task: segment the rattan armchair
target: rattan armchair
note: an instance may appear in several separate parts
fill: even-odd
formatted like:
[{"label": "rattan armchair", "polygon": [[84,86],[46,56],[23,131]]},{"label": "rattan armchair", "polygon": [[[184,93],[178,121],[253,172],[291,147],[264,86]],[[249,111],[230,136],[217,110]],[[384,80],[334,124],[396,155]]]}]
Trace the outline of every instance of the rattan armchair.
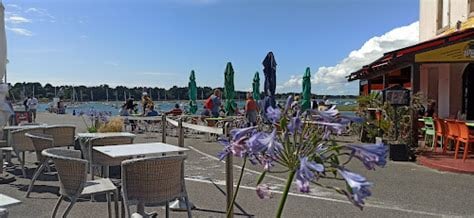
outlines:
[{"label": "rattan armchair", "polygon": [[129,158],[122,158],[124,159],[116,158],[112,158],[104,154],[94,151],[91,147],[98,146],[118,145],[125,144],[132,144],[135,137],[125,136],[110,136],[106,137],[95,138],[89,139],[89,143],[82,143],[82,147],[81,149],[83,153],[84,158],[90,162],[90,168],[91,178],[94,179],[94,167],[99,166],[105,166],[104,172],[104,176],[107,177],[109,176],[109,166],[120,166],[122,161]]},{"label": "rattan armchair", "polygon": [[182,197],[184,198],[187,208],[188,217],[192,217],[190,205],[185,187],[184,172],[184,164],[185,156],[171,156],[169,157],[162,157],[146,158],[126,160],[122,162],[122,191],[126,212],[129,218],[131,216],[130,209],[130,205],[137,205],[137,212],[143,216],[147,216],[144,210],[145,205],[166,205],[166,217],[169,217],[169,202]]},{"label": "rattan armchair", "polygon": [[76,127],[75,126],[67,125],[52,125],[54,126],[49,126],[45,128],[44,129],[44,133],[53,137],[55,143],[55,147],[63,147],[65,146],[69,148],[70,146],[74,146],[75,142],[75,131]]},{"label": "rattan armchair", "polygon": [[28,198],[33,187],[34,183],[39,176],[45,168],[49,169],[48,158],[44,157],[41,152],[46,149],[54,147],[54,141],[52,137],[53,136],[37,133],[26,133],[25,136],[31,139],[33,145],[36,153],[37,159],[40,163],[40,164],[37,168],[32,178],[26,194],[26,198]]},{"label": "rattan armchair", "polygon": [[10,136],[11,138],[11,145],[20,163],[20,165],[23,177],[26,178],[25,163],[25,152],[28,151],[35,151],[35,149],[31,140],[31,139],[25,136],[26,133],[43,133],[43,128],[41,127],[37,127],[39,128],[27,128],[13,131]]},{"label": "rattan armchair", "polygon": [[118,190],[109,179],[102,179],[90,181],[87,181],[87,160],[80,159],[81,155],[80,151],[78,151],[60,148],[50,148],[42,151],[42,153],[45,157],[52,159],[55,165],[58,174],[60,186],[60,196],[53,210],[52,217],[54,218],[56,215],[60,204],[64,198],[69,198],[71,202],[61,217],[66,217],[77,200],[80,196],[93,194],[106,193],[108,205],[108,214],[111,218],[111,198],[110,194],[114,193],[115,209],[115,216],[118,217]]}]

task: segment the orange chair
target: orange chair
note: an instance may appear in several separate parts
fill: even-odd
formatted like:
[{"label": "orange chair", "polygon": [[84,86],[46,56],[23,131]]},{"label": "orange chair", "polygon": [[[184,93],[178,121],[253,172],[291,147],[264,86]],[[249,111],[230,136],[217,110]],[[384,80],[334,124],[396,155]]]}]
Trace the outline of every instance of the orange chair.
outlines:
[{"label": "orange chair", "polygon": [[435,119],[435,130],[434,147],[434,151],[435,153],[439,144],[443,150],[444,152],[447,148],[446,142],[447,136],[447,129],[445,121],[441,119]]},{"label": "orange chair", "polygon": [[443,149],[443,153],[446,153],[447,149],[447,145],[450,139],[451,140],[452,140],[454,144],[456,144],[459,136],[459,128],[455,120],[450,119],[446,119],[447,132],[445,141],[445,145],[446,145]]},{"label": "orange chair", "polygon": [[457,121],[457,123],[459,130],[460,134],[457,141],[455,151],[455,157],[453,158],[457,159],[457,157],[461,142],[462,143],[464,143],[463,162],[464,161],[468,158],[467,157],[469,151],[469,147],[470,143],[474,143],[474,136],[472,135],[470,135],[469,129],[466,124],[466,123],[461,121]]}]

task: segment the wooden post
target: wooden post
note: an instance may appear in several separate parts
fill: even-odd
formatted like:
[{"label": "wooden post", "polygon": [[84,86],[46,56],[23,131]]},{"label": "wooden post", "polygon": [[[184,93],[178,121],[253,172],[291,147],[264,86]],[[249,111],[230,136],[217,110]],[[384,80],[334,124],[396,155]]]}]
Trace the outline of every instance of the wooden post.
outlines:
[{"label": "wooden post", "polygon": [[[412,107],[413,96],[420,90],[420,65],[416,63],[415,63],[411,65],[411,87],[410,106]],[[418,138],[417,111],[412,110],[411,117],[412,141],[412,145],[410,146],[418,146]]]},{"label": "wooden post", "polygon": [[162,125],[162,142],[165,143],[166,143],[166,124],[167,126],[166,115],[164,114],[163,113],[161,121]]},{"label": "wooden post", "polygon": [[[233,206],[232,202],[233,196],[233,158],[232,154],[229,154],[226,159],[226,206],[226,211],[230,211],[230,216],[227,217],[229,218],[233,218]],[[229,137],[230,129],[230,123],[226,122],[224,126],[224,133],[225,137]]]},{"label": "wooden post", "polygon": [[178,121],[178,146],[180,147],[184,147],[184,131],[182,123],[182,118],[179,118]]}]

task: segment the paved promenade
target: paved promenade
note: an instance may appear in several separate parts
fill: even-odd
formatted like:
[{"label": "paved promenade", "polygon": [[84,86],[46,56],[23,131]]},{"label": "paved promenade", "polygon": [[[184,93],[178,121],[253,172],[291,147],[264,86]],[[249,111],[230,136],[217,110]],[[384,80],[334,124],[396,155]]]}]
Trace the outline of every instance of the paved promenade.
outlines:
[{"label": "paved promenade", "polygon": [[[393,162],[389,161],[386,167],[375,171],[367,171],[357,162],[352,163],[351,169],[360,172],[374,182],[373,196],[368,199],[366,207],[361,211],[347,202],[344,196],[339,195],[333,191],[312,187],[312,192],[308,194],[299,193],[294,186],[291,191],[284,213],[284,217],[407,217],[474,216],[473,198],[474,190],[474,176],[454,173],[440,172],[412,163]],[[219,144],[206,142],[203,136],[192,136],[185,139],[185,146],[190,149],[186,163],[185,173],[187,178],[186,183],[190,199],[197,207],[193,212],[194,217],[225,217],[224,172],[224,163],[217,160],[214,155],[222,148]],[[59,188],[56,175],[52,174],[41,176],[34,189],[29,199],[24,198],[29,180],[20,178],[11,184],[0,185],[0,192],[12,196],[24,202],[20,205],[10,208],[10,217],[49,217],[56,201]],[[273,217],[285,182],[286,174],[268,175],[264,182],[269,184],[274,192],[274,198],[267,200],[260,200],[255,193],[255,183],[260,171],[259,167],[251,166],[245,172],[235,211],[237,217]],[[107,217],[107,204],[100,196],[97,202],[91,202],[85,199],[75,205],[71,212],[69,217]],[[47,114],[39,114],[39,122],[56,123],[68,123],[78,125],[78,131],[84,131],[85,127],[80,118],[66,115],[62,116]],[[135,142],[147,142],[160,141],[161,137],[157,134],[139,134]],[[27,159],[29,168],[28,174],[32,175],[35,167],[33,154],[29,154]],[[241,160],[234,159],[234,170],[235,184],[240,170]],[[171,217],[186,217],[186,212],[171,212]],[[164,208],[147,208],[158,212],[160,217],[164,216]],[[167,142],[171,144],[177,144],[176,137],[168,137]],[[10,171],[20,176],[20,170]],[[63,203],[60,212],[68,205]],[[350,139],[341,139],[345,141]]]}]

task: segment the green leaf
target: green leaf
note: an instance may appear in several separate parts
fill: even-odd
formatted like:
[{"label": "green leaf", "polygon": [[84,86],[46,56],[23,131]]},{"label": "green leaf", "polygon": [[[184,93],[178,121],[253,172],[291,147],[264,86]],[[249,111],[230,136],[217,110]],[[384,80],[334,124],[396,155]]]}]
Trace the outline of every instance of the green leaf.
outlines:
[{"label": "green leaf", "polygon": [[257,181],[257,185],[259,185],[263,180],[264,179],[267,172],[268,171],[263,171],[261,175],[259,177]]},{"label": "green leaf", "polygon": [[282,130],[286,130],[286,129],[288,122],[287,118],[286,117],[282,117],[280,120],[280,126]]}]

